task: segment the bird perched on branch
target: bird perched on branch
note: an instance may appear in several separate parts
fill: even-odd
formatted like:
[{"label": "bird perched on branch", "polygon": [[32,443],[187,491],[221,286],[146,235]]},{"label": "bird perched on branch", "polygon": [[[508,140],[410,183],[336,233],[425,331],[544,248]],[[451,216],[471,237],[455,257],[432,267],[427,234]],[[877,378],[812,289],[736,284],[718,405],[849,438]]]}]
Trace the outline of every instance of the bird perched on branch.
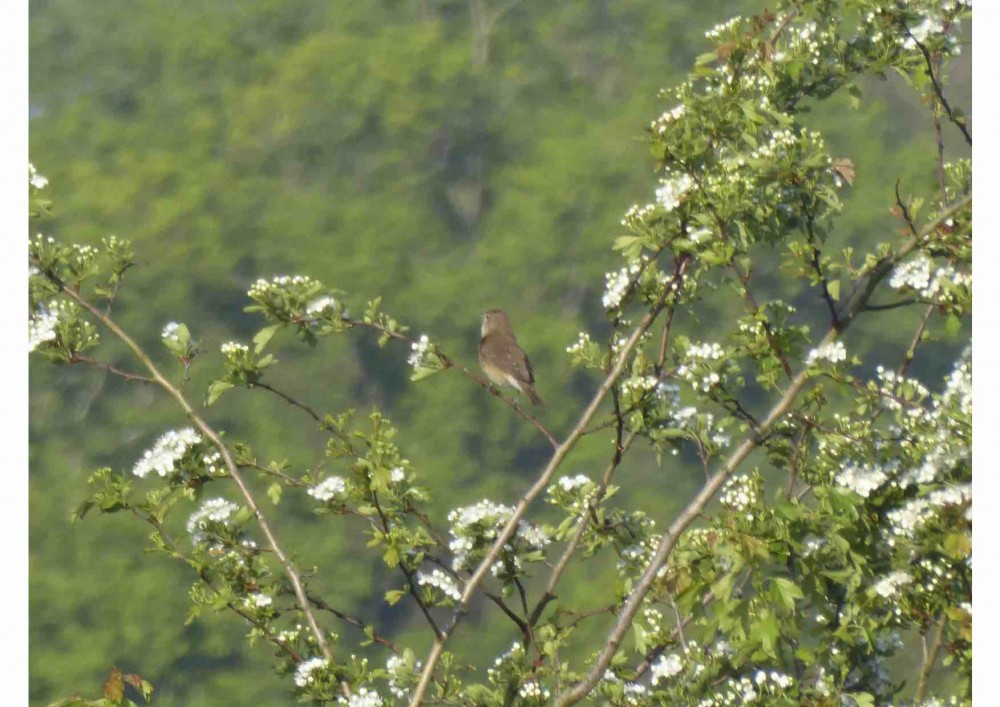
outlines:
[{"label": "bird perched on branch", "polygon": [[483,314],[482,336],[479,346],[479,358],[482,369],[490,381],[495,385],[512,387],[526,394],[534,405],[545,405],[534,388],[534,376],[531,364],[527,356],[518,344],[506,313],[499,309],[490,309]]}]

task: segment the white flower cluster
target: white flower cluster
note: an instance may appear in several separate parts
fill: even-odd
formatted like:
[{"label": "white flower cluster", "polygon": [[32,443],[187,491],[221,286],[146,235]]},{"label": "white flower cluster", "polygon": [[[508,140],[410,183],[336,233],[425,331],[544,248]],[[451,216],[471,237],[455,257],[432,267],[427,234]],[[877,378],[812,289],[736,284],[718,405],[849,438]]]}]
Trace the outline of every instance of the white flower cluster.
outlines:
[{"label": "white flower cluster", "polygon": [[455,601],[459,601],[461,597],[461,593],[454,579],[439,569],[435,569],[429,574],[418,572],[417,577],[417,581],[419,585],[436,587],[444,594]]},{"label": "white flower cluster", "polygon": [[[931,518],[936,514],[938,510],[947,506],[963,506],[971,503],[972,495],[971,484],[957,484],[933,491],[925,497],[913,499],[909,501],[901,508],[888,512],[887,517],[891,524],[891,532],[897,536],[911,537]],[[966,515],[969,516],[971,508],[966,508]]]},{"label": "white flower cluster", "polygon": [[820,346],[811,350],[807,356],[806,361],[806,365],[811,365],[821,360],[825,360],[835,364],[846,360],[847,356],[845,345],[838,340]]},{"label": "white flower cluster", "polygon": [[909,573],[902,571],[893,571],[872,586],[872,591],[883,598],[890,599],[895,596],[901,586],[908,584],[912,581],[912,577]]},{"label": "white flower cluster", "polygon": [[452,536],[449,547],[453,555],[453,568],[457,571],[466,567],[470,553],[474,548],[476,539],[480,537],[487,542],[491,542],[496,536],[499,529],[513,515],[513,509],[484,499],[475,505],[453,510],[448,514],[448,520],[451,525],[450,532]]},{"label": "white flower cluster", "polygon": [[345,493],[347,489],[345,480],[339,476],[329,476],[313,487],[307,490],[308,495],[322,502],[328,501]]},{"label": "white flower cluster", "polygon": [[219,451],[213,451],[202,456],[202,462],[206,469],[211,474],[219,473],[222,469],[222,457]]},{"label": "white flower cluster", "polygon": [[35,189],[44,189],[48,184],[48,179],[42,175],[38,173],[33,164],[29,162],[28,165],[29,182]]},{"label": "white flower cluster", "polygon": [[328,310],[334,309],[337,303],[334,297],[328,295],[324,295],[313,300],[306,306],[306,315],[319,316],[323,314]]},{"label": "white flower cluster", "polygon": [[410,366],[416,369],[426,367],[429,362],[428,357],[428,353],[431,348],[431,343],[426,335],[421,335],[419,341],[411,343],[411,353],[408,358],[408,362]]},{"label": "white flower cluster", "polygon": [[290,286],[306,286],[316,284],[316,281],[307,276],[296,275],[294,276],[275,276],[269,281],[264,278],[257,279],[249,289],[247,294],[250,298],[255,299],[265,298],[274,293],[279,292]]},{"label": "white flower cluster", "polygon": [[551,696],[549,690],[544,688],[534,681],[529,681],[520,686],[518,693],[522,699],[543,700],[548,700]]},{"label": "white flower cluster", "polygon": [[647,218],[655,213],[656,209],[655,204],[648,204],[641,206],[635,204],[629,208],[620,222],[622,226],[631,227],[636,227],[643,226]]},{"label": "white flower cluster", "polygon": [[660,380],[655,376],[650,375],[646,376],[638,376],[629,378],[622,382],[621,386],[621,390],[623,394],[634,392],[637,393],[637,397],[641,397],[646,392],[659,389],[660,385]]},{"label": "white flower cluster", "polygon": [[610,272],[605,274],[606,282],[606,286],[605,291],[602,297],[602,304],[606,310],[617,308],[621,303],[628,289],[633,277],[639,273],[641,268],[641,263],[635,262],[624,268],[616,272]]},{"label": "white flower cluster", "polygon": [[375,691],[365,686],[361,686],[348,698],[342,697],[338,698],[338,704],[345,705],[349,707],[382,707],[384,703],[380,695]]},{"label": "white flower cluster", "polygon": [[964,350],[957,362],[953,371],[946,380],[946,387],[941,399],[941,406],[951,406],[956,399],[958,403],[957,407],[962,414],[972,416],[972,376],[971,345]]},{"label": "white flower cluster", "polygon": [[200,544],[207,539],[206,531],[209,523],[215,523],[223,525],[228,525],[232,515],[239,510],[239,506],[222,498],[208,499],[189,518],[187,525],[187,532],[191,535],[193,544]]},{"label": "white flower cluster", "polygon": [[681,657],[674,652],[669,655],[661,655],[659,659],[650,666],[651,676],[651,682],[655,687],[662,680],[667,680],[680,673],[683,668]]},{"label": "white flower cluster", "polygon": [[738,513],[747,513],[747,519],[751,520],[753,516],[747,512],[758,505],[760,499],[754,480],[745,474],[730,478],[723,487],[720,497],[721,505],[731,511]]},{"label": "white flower cluster", "polygon": [[397,466],[390,470],[390,481],[393,483],[400,483],[405,481],[406,477],[405,470],[401,467]]},{"label": "white flower cluster", "polygon": [[762,160],[770,161],[786,157],[790,154],[791,148],[799,144],[799,137],[790,129],[779,128],[772,132],[767,142],[751,152],[749,158],[751,161]]},{"label": "white flower cluster", "polygon": [[249,352],[249,346],[233,341],[223,343],[220,347],[220,350],[222,354],[230,358],[241,356]]},{"label": "white flower cluster", "polygon": [[246,606],[251,609],[259,609],[268,607],[272,605],[273,599],[269,595],[261,593],[254,593],[245,598],[245,602]]},{"label": "white flower cluster", "polygon": [[585,332],[580,332],[577,341],[566,348],[566,352],[572,355],[580,355],[592,344],[592,340],[589,334]]},{"label": "white flower cluster", "polygon": [[56,339],[56,328],[63,317],[72,313],[72,307],[69,303],[58,300],[52,300],[46,305],[40,305],[37,311],[29,317],[29,352],[33,352],[42,344]]},{"label": "white flower cluster", "polygon": [[573,477],[567,476],[563,476],[558,480],[558,484],[563,491],[567,492],[571,492],[577,489],[592,483],[589,477],[583,474],[579,474]]},{"label": "white flower cluster", "polygon": [[853,465],[845,468],[836,476],[835,480],[838,485],[848,488],[864,498],[868,498],[872,491],[876,490],[890,478],[882,469],[870,465],[860,466]]},{"label": "white flower cluster", "polygon": [[710,697],[706,697],[697,703],[698,707],[720,707],[734,705],[744,705],[760,701],[767,695],[779,695],[793,686],[793,679],[789,676],[776,671],[767,672],[763,670],[759,670],[754,673],[753,677],[745,676],[738,678],[729,678],[719,686],[719,691]]},{"label": "white flower cluster", "polygon": [[[453,569],[457,571],[468,568],[471,553],[479,546],[493,542],[506,522],[510,519],[514,512],[513,508],[484,499],[474,505],[453,510],[448,514],[448,520],[451,525],[449,548],[453,555]],[[522,520],[518,524],[514,539],[526,545],[528,550],[539,550],[552,540],[542,528]],[[496,575],[503,564],[499,560],[491,569]],[[520,560],[515,556],[513,560],[516,567]],[[507,545],[508,550],[514,544],[513,540]]]},{"label": "white flower cluster", "polygon": [[81,269],[91,262],[99,254],[95,247],[88,245],[84,245],[73,243],[72,247],[77,265],[78,268]]},{"label": "white flower cluster", "polygon": [[651,123],[651,128],[657,135],[663,135],[666,131],[669,125],[679,119],[685,113],[685,106],[681,104],[664,113],[658,118]]},{"label": "white flower cluster", "polygon": [[[388,674],[388,683],[390,692],[397,698],[402,699],[408,694],[408,690],[404,688],[400,681],[401,677],[399,674],[400,668],[405,667],[405,660],[400,656],[394,655],[389,657],[386,663],[386,670]],[[421,668],[421,661],[416,661],[413,668],[419,672]]]},{"label": "white flower cluster", "polygon": [[161,335],[161,339],[168,341],[178,341],[178,335],[179,323],[171,321],[166,324],[163,329]]},{"label": "white flower cluster", "polygon": [[719,38],[737,26],[741,22],[742,18],[740,16],[736,16],[725,22],[715,25],[713,28],[705,32],[705,36],[707,39],[714,40]]},{"label": "white flower cluster", "polygon": [[889,286],[897,290],[910,289],[918,293],[922,298],[931,302],[946,302],[950,300],[951,296],[941,284],[946,281],[960,287],[970,288],[972,281],[971,275],[958,271],[949,263],[935,269],[932,261],[925,253],[920,253],[906,262],[896,266],[889,281]]},{"label": "white flower cluster", "polygon": [[296,669],[294,676],[294,682],[299,687],[306,687],[314,681],[314,677],[313,673],[319,670],[329,667],[329,662],[326,658],[320,657],[313,657],[299,664]]},{"label": "white flower cluster", "polygon": [[717,343],[707,342],[705,343],[692,343],[684,354],[684,362],[677,370],[677,376],[698,390],[706,393],[721,382],[721,377],[712,364],[723,359],[726,351]]},{"label": "white flower cluster", "polygon": [[133,474],[141,478],[146,477],[150,471],[155,471],[159,476],[164,477],[175,471],[175,464],[183,457],[190,447],[201,442],[201,436],[192,428],[188,427],[178,430],[172,430],[165,433],[157,440],[152,449],[146,451],[133,467]]},{"label": "white flower cluster", "polygon": [[655,190],[655,201],[667,212],[674,210],[680,203],[681,198],[693,188],[694,182],[690,175],[686,174],[679,174],[666,178],[662,178],[660,181],[661,186]]}]

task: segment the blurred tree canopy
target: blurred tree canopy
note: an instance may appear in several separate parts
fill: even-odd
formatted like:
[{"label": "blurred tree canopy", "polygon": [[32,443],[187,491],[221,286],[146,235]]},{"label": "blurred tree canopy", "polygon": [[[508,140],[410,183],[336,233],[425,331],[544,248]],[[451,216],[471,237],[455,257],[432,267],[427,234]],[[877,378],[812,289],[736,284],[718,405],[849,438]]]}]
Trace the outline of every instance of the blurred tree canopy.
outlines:
[{"label": "blurred tree canopy", "polygon": [[[166,321],[185,321],[206,349],[250,335],[258,321],[242,313],[247,287],[259,276],[306,273],[353,294],[352,308],[382,293],[387,309],[473,366],[482,310],[506,309],[534,365],[548,427],[563,432],[594,385],[569,369],[564,352],[580,329],[607,326],[596,317],[611,245],[628,205],[647,202],[653,162],[639,136],[659,107],[658,89],[679,80],[704,47],[703,31],[734,14],[760,11],[764,3],[747,1],[530,3],[466,0],[307,3],[255,0],[187,5],[141,0],[129,3],[40,0],[31,4],[31,161],[51,180],[56,209],[45,230],[84,243],[115,233],[132,240],[140,260],[116,316],[142,343],[155,344]],[[151,680],[161,704],[205,705],[290,702],[286,688],[270,676],[268,651],[245,648],[242,627],[227,617],[204,617],[184,626],[190,577],[183,568],[141,553],[143,530],[122,517],[70,525],[69,512],[85,493],[87,473],[97,466],[130,466],[163,430],[183,423],[174,406],[153,391],[87,370],[31,364],[30,695],[35,705],[99,683],[112,664]],[[400,427],[400,447],[422,467],[437,511],[488,497],[510,503],[548,452],[535,431],[460,376],[440,375],[427,385],[410,386],[402,347],[378,348],[371,336],[333,338],[314,349],[283,340],[277,354],[300,374],[284,386],[319,410],[379,407]],[[851,158],[858,174],[833,241],[844,245],[872,244],[895,225],[885,210],[897,178],[916,186],[934,183],[932,121],[891,80],[866,84],[859,106],[842,97],[815,117],[830,145],[865,144]],[[388,608],[382,598],[390,581],[380,562],[319,523],[306,506],[289,498],[272,514],[290,546],[305,548],[301,564],[321,567],[326,590],[394,635],[406,635],[418,617],[405,602]],[[273,421],[296,414],[278,400],[238,391],[207,413],[235,439],[251,441],[257,453],[303,470],[323,443],[317,432],[289,439]],[[631,503],[665,522],[701,482],[697,460],[683,456],[662,465],[646,452],[630,477],[664,489],[661,496],[622,488]],[[905,346],[916,314],[900,314],[898,330],[859,328],[848,340],[852,350]],[[451,646],[459,653],[491,655],[509,643],[509,635],[484,630],[459,632]],[[591,470],[604,459],[607,442],[593,439],[576,451],[566,472]],[[954,101],[969,106],[968,65],[958,62],[952,72]],[[950,357],[918,360],[915,368],[940,378]],[[579,575],[562,590],[584,600],[593,586]],[[209,375],[195,366],[188,391],[201,390]]]}]

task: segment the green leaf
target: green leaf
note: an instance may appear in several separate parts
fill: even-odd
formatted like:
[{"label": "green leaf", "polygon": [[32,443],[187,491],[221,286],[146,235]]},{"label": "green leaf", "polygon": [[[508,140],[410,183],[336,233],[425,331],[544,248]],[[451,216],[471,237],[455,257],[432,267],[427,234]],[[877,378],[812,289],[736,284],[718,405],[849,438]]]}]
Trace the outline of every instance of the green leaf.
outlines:
[{"label": "green leaf", "polygon": [[830,295],[835,302],[839,301],[840,291],[840,286],[841,284],[839,280],[832,280],[828,282],[828,291]]},{"label": "green leaf", "polygon": [[390,590],[385,593],[385,598],[389,605],[394,605],[400,601],[405,595],[406,597],[407,592],[403,590]]},{"label": "green leaf", "polygon": [[253,337],[255,355],[260,353],[267,345],[281,326],[284,326],[281,324],[277,324],[263,328]]},{"label": "green leaf", "polygon": [[800,587],[787,578],[777,577],[773,579],[773,587],[777,596],[788,611],[794,610],[796,599],[803,599],[804,595]]},{"label": "green leaf", "polygon": [[280,483],[274,482],[267,488],[267,495],[273,505],[279,505],[282,495],[282,487]]},{"label": "green leaf", "polygon": [[233,387],[233,384],[226,381],[218,380],[212,382],[209,386],[206,400],[204,404],[207,407],[215,403],[224,392]]}]

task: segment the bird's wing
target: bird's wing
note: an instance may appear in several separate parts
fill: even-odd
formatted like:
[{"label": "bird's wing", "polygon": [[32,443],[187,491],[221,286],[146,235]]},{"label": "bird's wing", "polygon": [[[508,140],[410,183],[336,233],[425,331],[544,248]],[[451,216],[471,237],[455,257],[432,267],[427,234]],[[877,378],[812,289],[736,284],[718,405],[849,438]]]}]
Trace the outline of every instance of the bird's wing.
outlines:
[{"label": "bird's wing", "polygon": [[524,351],[514,342],[505,342],[493,336],[487,336],[482,339],[480,345],[480,360],[484,358],[483,353],[487,351],[487,357],[492,358],[502,364],[503,370],[508,371],[516,380],[530,384],[534,382],[533,370]]},{"label": "bird's wing", "polygon": [[510,366],[510,369],[517,379],[530,384],[534,382],[533,369],[527,356],[523,350],[515,343],[506,345],[504,355]]}]

